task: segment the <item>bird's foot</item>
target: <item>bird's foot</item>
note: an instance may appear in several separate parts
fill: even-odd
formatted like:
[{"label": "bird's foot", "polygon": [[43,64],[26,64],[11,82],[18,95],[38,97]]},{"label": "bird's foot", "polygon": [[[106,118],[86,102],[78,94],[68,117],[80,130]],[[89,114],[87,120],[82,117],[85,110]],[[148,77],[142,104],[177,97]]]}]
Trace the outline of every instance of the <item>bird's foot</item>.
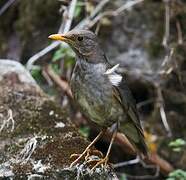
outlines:
[{"label": "bird's foot", "polygon": [[102,130],[96,137],[87,147],[82,154],[78,155],[79,154],[71,155],[71,157],[72,157],[76,156],[78,158],[72,162],[70,166],[71,167],[72,167],[80,161],[78,160],[81,160],[84,156],[86,160],[90,155],[91,150],[90,152],[90,150],[93,145],[98,141],[103,134],[104,134],[105,130]]},{"label": "bird's foot", "polygon": [[[91,156],[96,156],[102,158],[103,156],[102,152],[101,152],[97,150],[87,149],[81,154],[72,154],[70,157],[70,159],[76,159],[71,163],[70,167],[72,167],[76,164],[81,160],[84,158],[84,161],[88,163],[88,165],[91,160],[90,159]],[[92,161],[94,161],[93,159]]]},{"label": "bird's foot", "polygon": [[108,163],[108,157],[106,156],[107,157],[97,160],[95,160],[89,162],[89,163],[93,164],[91,163],[94,161],[94,164],[96,161],[96,164],[92,167],[91,171],[95,170],[98,166],[102,165],[102,167],[106,168]]},{"label": "bird's foot", "polygon": [[102,152],[101,152],[98,150],[90,150],[89,148],[89,152],[88,150],[86,157],[85,155],[85,160],[86,162],[90,161],[91,156],[96,156],[100,158],[104,157],[103,156]]},{"label": "bird's foot", "polygon": [[72,154],[71,153],[70,159],[76,159],[71,163],[70,168],[74,166],[76,164],[84,157],[87,152],[87,150],[85,153],[85,151],[81,154],[74,154],[76,153]]}]

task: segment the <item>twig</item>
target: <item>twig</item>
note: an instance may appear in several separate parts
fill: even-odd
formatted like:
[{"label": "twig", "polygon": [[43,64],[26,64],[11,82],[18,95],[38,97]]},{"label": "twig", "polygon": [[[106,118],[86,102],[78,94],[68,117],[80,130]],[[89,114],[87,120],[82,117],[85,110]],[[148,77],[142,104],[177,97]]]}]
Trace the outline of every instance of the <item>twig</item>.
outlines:
[{"label": "twig", "polygon": [[[173,168],[170,163],[165,160],[161,158],[160,158],[158,154],[154,154],[150,153],[149,157],[142,160],[141,159],[141,164],[142,162],[144,167],[150,167],[151,165],[151,168],[157,167],[155,168],[160,168],[161,172],[165,174],[166,174],[170,173],[173,169]],[[128,149],[129,147],[127,143],[126,145],[126,141],[123,141],[121,144],[121,139],[123,136],[122,134],[118,133],[118,137],[115,140],[116,143],[119,143],[120,146],[123,147],[123,151],[128,153],[127,147]],[[133,149],[130,149],[130,154],[136,155],[134,154],[136,154]],[[118,141],[119,139],[119,142]]]},{"label": "twig", "polygon": [[125,10],[129,10],[131,8],[135,5],[144,1],[145,0],[132,0],[134,1],[129,1],[125,4],[123,5],[115,11],[115,15],[117,16],[118,15]]},{"label": "twig", "polygon": [[170,34],[170,0],[164,0],[165,6],[165,32],[164,36],[163,41],[162,43],[165,48],[168,48],[168,42]]},{"label": "twig", "polygon": [[[156,168],[157,172],[159,172],[158,167],[162,173],[166,174],[170,173],[173,169],[173,168],[170,163],[160,157],[159,156],[158,154],[154,153],[148,153],[150,154],[149,157],[145,158],[144,159],[140,161],[142,163],[143,167],[152,168]],[[133,147],[124,135],[125,134],[119,133],[117,133],[117,135],[115,139],[115,143],[119,145],[121,147],[122,151],[132,155],[136,155],[136,153]],[[103,138],[108,141],[110,140],[111,133],[108,130]]]},{"label": "twig", "polygon": [[91,14],[90,17],[91,18],[92,18],[98,14],[103,8],[110,0],[102,0]]},{"label": "twig", "polygon": [[[69,29],[70,29],[74,14],[75,8],[77,1],[78,0],[72,0],[70,6],[69,5],[69,9],[66,10],[63,15],[63,20],[64,20],[62,24],[61,24],[58,32],[60,33],[64,33],[69,31]],[[54,42],[42,50],[37,53],[29,59],[26,66],[28,70],[31,70],[34,63],[40,58],[45,55],[52,50],[59,46],[61,43],[60,41],[56,41]],[[68,19],[67,17],[65,22],[65,15],[68,14]],[[64,30],[63,28],[64,26]]]},{"label": "twig", "polygon": [[90,22],[89,27],[92,27],[94,25],[104,17],[109,16],[117,16],[121,14],[124,10],[128,10],[134,6],[135,5],[144,1],[145,0],[137,0],[133,1],[128,1],[128,2],[124,4],[120,7],[115,10],[110,11],[106,11],[97,15],[94,19]]},{"label": "twig", "polygon": [[159,166],[155,164],[156,165],[147,164],[143,161],[137,156],[136,159],[131,160],[115,164],[114,167],[115,168],[123,167],[124,166],[136,164],[140,163],[144,168],[149,169],[154,169],[156,170],[154,175],[139,175],[141,176],[135,175],[136,176],[128,174],[125,173],[126,176],[133,179],[153,179],[159,176],[160,170]]},{"label": "twig", "polygon": [[136,164],[140,162],[140,161],[139,157],[135,157],[137,158],[131,160],[118,163],[113,165],[113,168],[119,168],[124,166]]},{"label": "twig", "polygon": [[101,25],[101,22],[98,22],[98,23],[95,30],[95,34],[98,35]]},{"label": "twig", "polygon": [[183,44],[183,37],[181,27],[179,20],[176,20],[176,24],[178,36],[178,44],[181,45]]},{"label": "twig", "polygon": [[158,72],[157,75],[160,74],[160,75],[163,74],[167,74],[167,75],[171,73],[174,68],[173,67],[171,64],[172,57],[174,53],[174,48],[170,48],[172,49],[169,49],[169,52],[165,57],[160,67],[160,70],[156,72]]},{"label": "twig", "polygon": [[157,104],[158,102],[158,107],[160,111],[161,118],[164,126],[167,132],[169,137],[172,136],[172,133],[169,125],[167,119],[164,107],[162,91],[159,85],[155,86],[157,87],[157,91],[158,99]]},{"label": "twig", "polygon": [[149,158],[150,159],[145,159],[145,162],[148,163],[154,164],[158,167],[159,167],[161,172],[166,175],[173,171],[174,169],[170,163],[163,159],[157,154],[151,154]]},{"label": "twig", "polygon": [[165,128],[168,133],[169,138],[171,136],[172,136],[171,130],[168,123],[165,111],[164,107],[161,103],[160,108],[160,113],[163,124]]},{"label": "twig", "polygon": [[[173,171],[173,168],[170,163],[160,157],[158,154],[154,153],[148,153],[150,154],[149,157],[145,158],[142,160],[140,160],[140,163],[144,166],[142,167],[149,168],[156,168],[157,172],[154,174],[159,173],[159,170],[166,175],[172,171]],[[136,153],[134,149],[130,143],[125,139],[123,134],[119,133],[117,133],[117,138],[116,136],[115,143],[117,144],[121,147],[122,151],[132,155],[136,155]],[[109,137],[109,133],[108,130],[106,136],[103,137],[106,141]],[[135,162],[134,163],[135,165]]]},{"label": "twig", "polygon": [[144,106],[145,106],[154,102],[154,99],[152,98],[147,100],[146,100],[138,103],[137,106],[138,110],[139,109]]},{"label": "twig", "polygon": [[47,72],[46,73],[47,69],[45,68],[42,69],[42,74],[45,79],[50,87],[51,86],[53,85],[53,83],[49,76]]},{"label": "twig", "polygon": [[[63,44],[65,43],[58,41],[56,41],[54,42],[42,50],[40,51],[30,58],[29,59],[26,66],[28,70],[31,70],[33,66],[34,63],[39,59],[51,51],[56,48],[61,44],[65,45]],[[76,29],[81,29],[87,26],[93,17],[102,10],[102,8],[111,0],[104,0],[99,3],[95,9],[91,14],[91,15],[80,22],[75,28]],[[66,25],[64,25],[69,28],[68,30],[66,27],[64,32],[65,32],[69,31],[72,20],[73,20],[72,15],[73,14],[69,15],[72,19],[69,18],[67,22],[66,21],[67,26]],[[75,4],[76,0],[72,0],[72,1],[69,8],[69,12],[74,13],[72,10],[74,9]],[[63,26],[63,23],[60,27],[60,30]]]},{"label": "twig", "polygon": [[16,1],[14,0],[10,0],[6,2],[4,6],[0,9],[0,17],[12,4]]},{"label": "twig", "polygon": [[65,92],[68,96],[72,98],[72,93],[69,85],[68,82],[67,82],[63,80],[53,71],[51,66],[49,65],[48,64],[47,72],[51,79]]},{"label": "twig", "polygon": [[[128,154],[134,155],[136,152],[135,148],[133,146],[126,137],[123,133],[117,133],[115,140],[116,144],[121,145],[121,149]],[[112,134],[111,132],[107,130],[105,133],[105,137],[104,135],[103,138],[105,141],[110,141],[111,136],[112,138]]]},{"label": "twig", "polygon": [[[138,0],[131,2],[129,2],[125,4],[119,8],[114,11],[109,11],[104,13],[98,14],[103,8],[110,0],[103,0],[97,5],[95,9],[91,14],[91,15],[80,22],[74,29],[77,29],[90,28],[102,18],[107,15],[114,16],[118,15],[124,10],[130,9],[130,8],[136,4],[141,2],[145,0]],[[59,46],[61,44],[65,45],[64,44],[64,43],[59,41],[55,41],[57,42],[54,42],[50,45],[45,48],[30,58],[27,63],[27,69],[30,70],[32,69],[34,63],[40,58],[48,53],[52,50]]]},{"label": "twig", "polygon": [[177,61],[174,61],[175,71],[176,69],[176,74],[177,74],[180,85],[181,88],[184,93],[185,91],[185,89],[183,81],[182,75],[179,68]]},{"label": "twig", "polygon": [[164,60],[161,65],[161,67],[163,67],[167,65],[170,61],[172,57],[174,52],[174,48],[171,48],[169,53],[167,53],[169,54],[165,56]]},{"label": "twig", "polygon": [[62,30],[60,29],[59,33],[65,33],[69,31],[71,27],[72,22],[74,15],[75,9],[77,2],[77,0],[72,0],[69,8],[67,21],[66,21],[65,25],[64,30]]}]

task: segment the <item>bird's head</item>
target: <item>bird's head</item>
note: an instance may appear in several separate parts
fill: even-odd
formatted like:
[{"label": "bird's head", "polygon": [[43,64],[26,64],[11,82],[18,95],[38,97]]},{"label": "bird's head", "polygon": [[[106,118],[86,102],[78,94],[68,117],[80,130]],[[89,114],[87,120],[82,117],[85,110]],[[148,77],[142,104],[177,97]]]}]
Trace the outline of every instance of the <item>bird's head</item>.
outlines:
[{"label": "bird's head", "polygon": [[[53,34],[49,36],[50,39],[63,41],[69,44],[71,47],[79,57],[83,57],[88,60],[91,61],[96,61],[96,55],[99,59],[99,56],[103,54],[99,45],[97,37],[93,32],[86,30],[72,30],[64,34]],[[95,63],[97,62],[92,62]]]}]

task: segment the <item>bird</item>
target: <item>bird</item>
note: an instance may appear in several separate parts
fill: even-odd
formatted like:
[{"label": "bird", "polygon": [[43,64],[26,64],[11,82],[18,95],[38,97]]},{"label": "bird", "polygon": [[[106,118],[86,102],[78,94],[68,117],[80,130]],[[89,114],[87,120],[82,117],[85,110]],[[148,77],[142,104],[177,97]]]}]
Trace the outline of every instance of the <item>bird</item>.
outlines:
[{"label": "bird", "polygon": [[72,162],[71,167],[75,165],[105,133],[105,130],[115,124],[116,125],[105,157],[99,160],[93,168],[94,169],[102,164],[106,166],[108,164],[109,156],[113,142],[116,136],[117,132],[123,133],[127,137],[129,141],[135,148],[137,153],[147,157],[148,153],[148,149],[146,143],[145,144],[144,132],[142,128],[135,101],[123,75],[119,74],[117,71],[119,64],[113,65],[110,63],[99,42],[97,35],[89,30],[72,30],[64,34],[53,34],[48,37],[49,39],[62,41],[68,44],[76,54],[76,61],[70,81],[70,85],[74,100],[79,105],[81,112],[102,129],[95,139],[93,140],[76,160]]}]

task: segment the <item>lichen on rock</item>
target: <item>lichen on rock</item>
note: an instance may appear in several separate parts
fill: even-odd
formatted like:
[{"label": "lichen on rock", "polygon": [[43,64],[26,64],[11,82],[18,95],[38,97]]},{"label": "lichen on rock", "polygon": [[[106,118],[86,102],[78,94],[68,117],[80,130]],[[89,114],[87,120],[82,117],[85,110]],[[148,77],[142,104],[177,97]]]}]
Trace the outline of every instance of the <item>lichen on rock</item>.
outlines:
[{"label": "lichen on rock", "polygon": [[[20,79],[20,75],[17,68],[11,71],[7,65],[12,63],[7,61],[8,62],[0,63],[1,69],[4,63],[5,67],[6,65],[7,73],[0,74],[1,78],[0,85],[0,127],[2,127],[3,122],[11,117],[13,120],[14,127],[12,129],[12,121],[4,125],[0,132],[0,158],[0,170],[1,174],[0,177],[11,177],[18,178],[23,177],[32,179],[36,178],[53,179],[63,179],[63,176],[74,176],[77,172],[77,168],[63,169],[68,168],[71,162],[70,155],[74,153],[81,153],[89,143],[79,133],[75,126],[71,123],[68,112],[64,109],[63,109],[47,96],[36,84],[34,85],[32,81],[26,82]],[[109,176],[107,172],[100,170],[99,177],[103,177],[102,174]],[[63,126],[59,125],[56,128],[56,124],[63,124]],[[84,168],[84,174],[86,174],[86,168]],[[16,66],[16,62],[11,62]],[[19,66],[21,71],[22,66]]]}]

